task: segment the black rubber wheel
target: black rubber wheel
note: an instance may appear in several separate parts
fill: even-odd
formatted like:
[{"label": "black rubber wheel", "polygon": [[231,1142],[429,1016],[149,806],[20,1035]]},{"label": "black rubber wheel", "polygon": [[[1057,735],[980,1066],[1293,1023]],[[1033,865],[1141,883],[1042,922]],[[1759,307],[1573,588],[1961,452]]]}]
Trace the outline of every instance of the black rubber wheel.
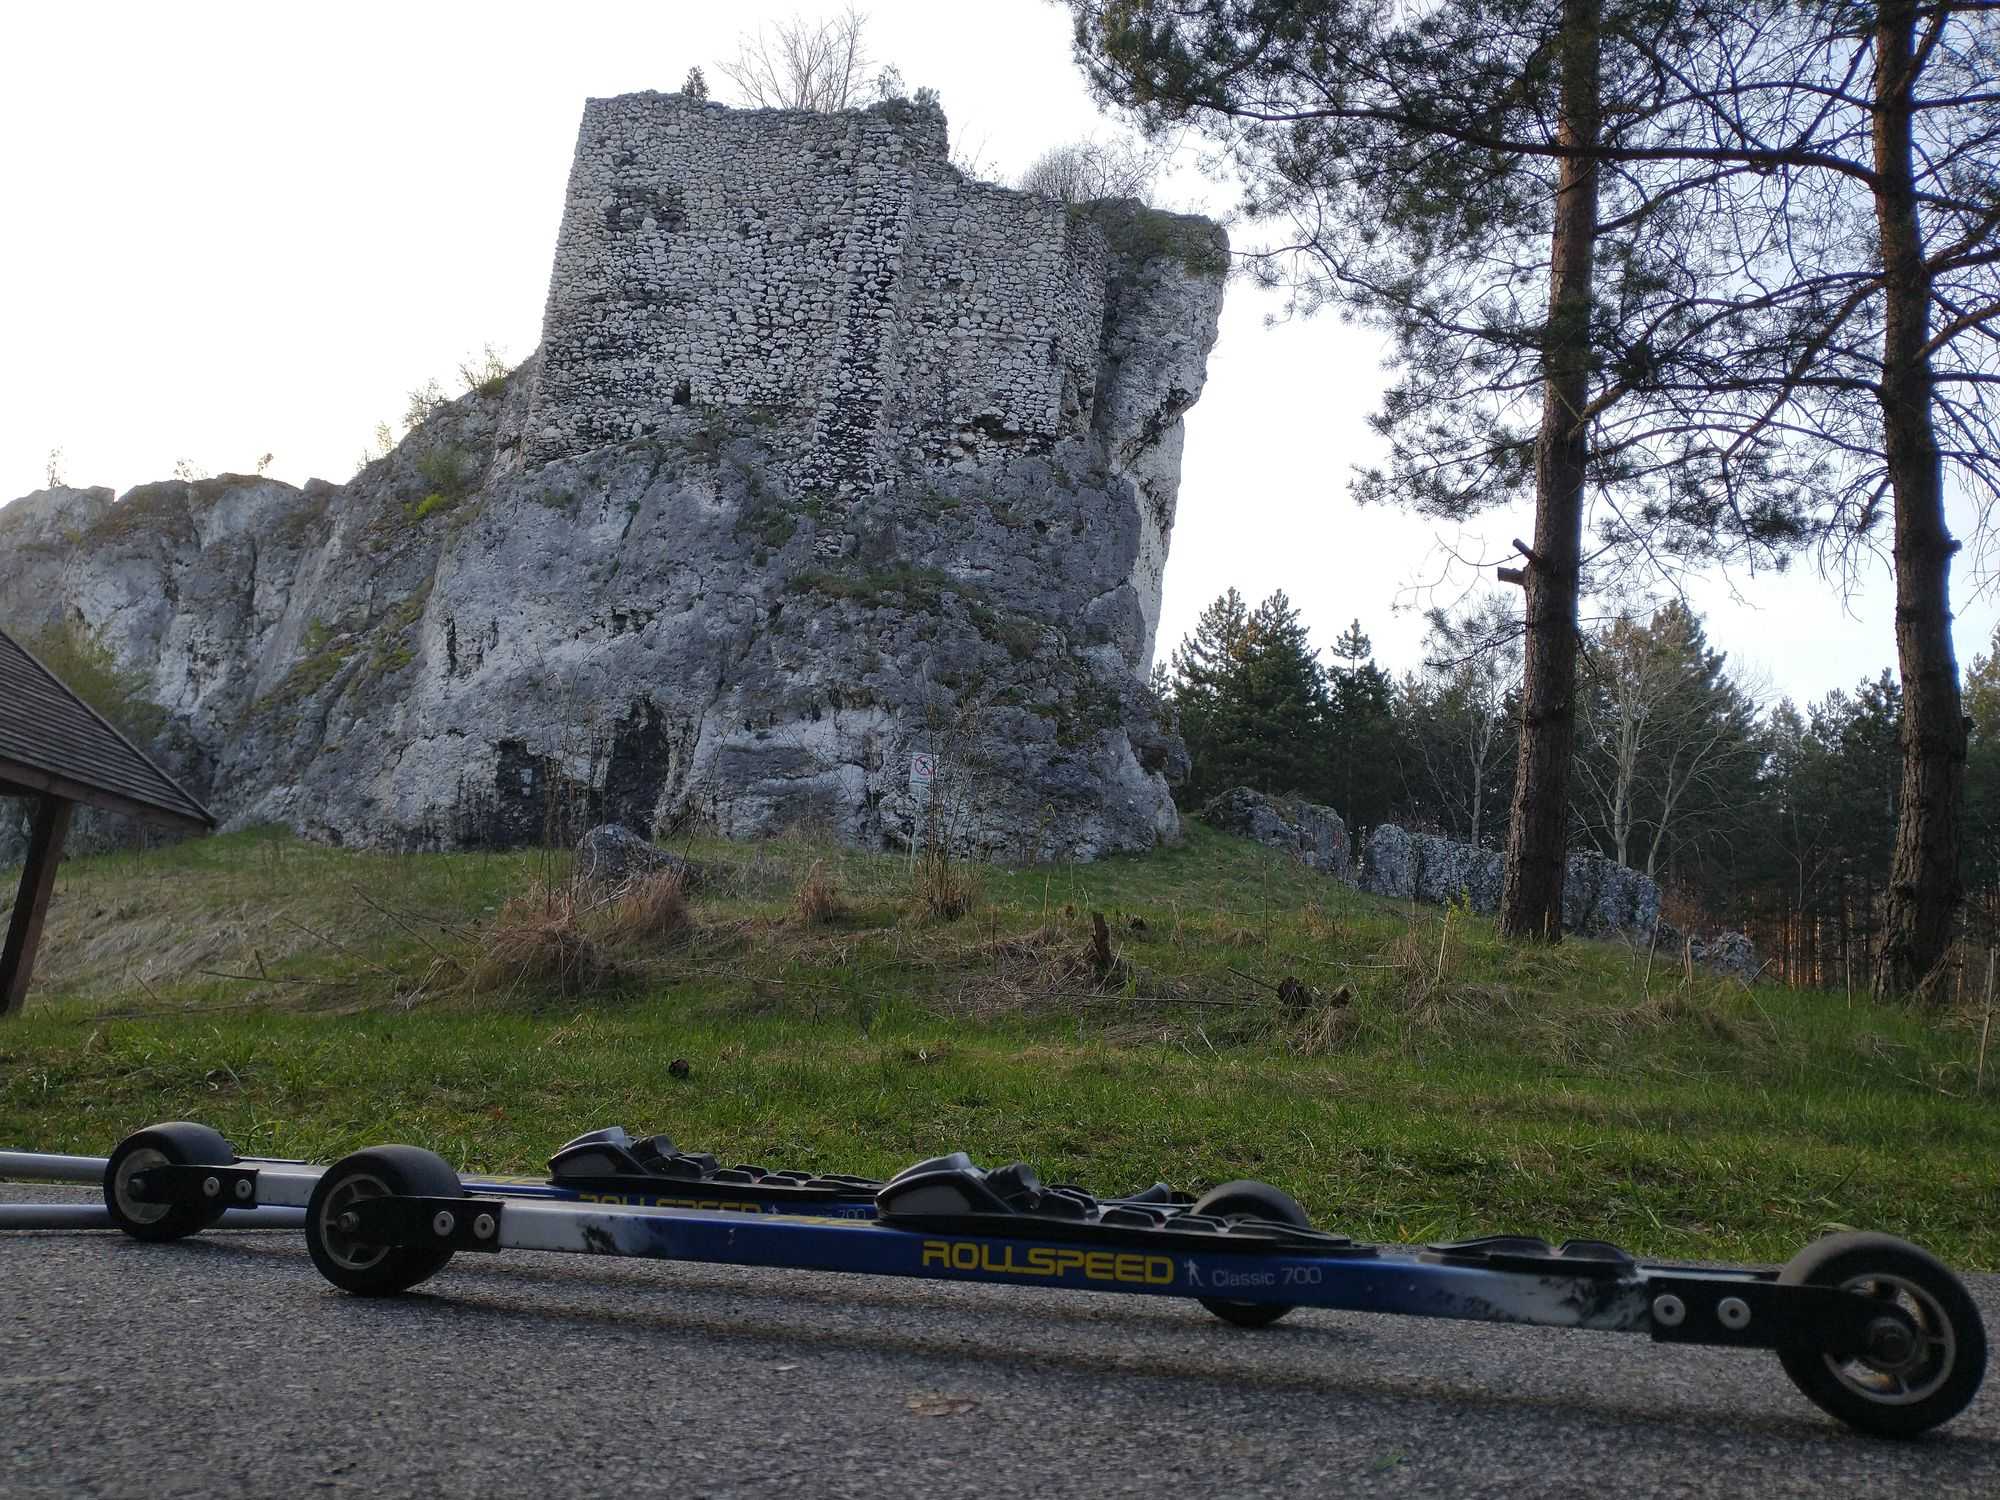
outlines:
[{"label": "black rubber wheel", "polygon": [[1803,1346],[1779,1347],[1778,1355],[1788,1376],[1813,1403],[1854,1428],[1880,1437],[1911,1438],[1953,1417],[1971,1401],[1983,1378],[1987,1353],[1985,1331],[1975,1303],[1954,1274],[1931,1254],[1906,1241],[1877,1233],[1843,1233],[1824,1237],[1795,1256],[1780,1273],[1780,1284],[1834,1286],[1862,1292],[1899,1308],[1919,1330],[1914,1348],[1896,1350],[1897,1324],[1887,1324],[1883,1351],[1840,1358]]},{"label": "black rubber wheel", "polygon": [[[1239,1180],[1219,1185],[1200,1197],[1188,1212],[1222,1219],[1234,1216],[1261,1218],[1307,1228],[1311,1227],[1304,1209],[1289,1195],[1268,1184],[1251,1180]],[[1223,1320],[1240,1327],[1253,1328],[1268,1326],[1294,1310],[1294,1305],[1204,1297],[1198,1299],[1203,1307]]]},{"label": "black rubber wheel", "polygon": [[199,1205],[140,1202],[130,1194],[130,1179],[149,1168],[165,1165],[232,1165],[237,1159],[230,1143],[215,1130],[192,1121],[158,1123],[128,1136],[118,1144],[108,1159],[103,1188],[105,1204],[116,1226],[141,1241],[164,1242],[191,1236],[217,1222],[230,1205],[220,1197]]},{"label": "black rubber wheel", "polygon": [[359,1200],[383,1196],[464,1197],[457,1171],[435,1154],[412,1146],[385,1145],[350,1154],[330,1166],[316,1183],[308,1204],[305,1229],[309,1253],[322,1275],[340,1289],[363,1296],[390,1296],[413,1288],[440,1270],[452,1259],[452,1248],[398,1247],[367,1242],[339,1228],[341,1216]]}]

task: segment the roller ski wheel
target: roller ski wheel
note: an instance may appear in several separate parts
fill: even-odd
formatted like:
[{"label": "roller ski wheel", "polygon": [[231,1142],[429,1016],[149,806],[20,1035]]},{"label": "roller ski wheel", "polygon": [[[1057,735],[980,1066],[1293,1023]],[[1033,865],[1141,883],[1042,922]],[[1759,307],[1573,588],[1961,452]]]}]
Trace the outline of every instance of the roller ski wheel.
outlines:
[{"label": "roller ski wheel", "polygon": [[1880,1300],[1904,1314],[1904,1319],[1885,1317],[1872,1325],[1864,1353],[1837,1355],[1801,1344],[1779,1347],[1778,1354],[1786,1373],[1808,1399],[1852,1428],[1878,1436],[1910,1439],[1951,1418],[1968,1405],[1983,1379],[1987,1352],[1985,1332],[1977,1306],[1956,1276],[1931,1254],[1905,1241],[1877,1233],[1842,1233],[1823,1238],[1795,1256],[1780,1273],[1779,1284],[1836,1287]]},{"label": "roller ski wheel", "polygon": [[306,1236],[310,1257],[327,1280],[344,1290],[363,1296],[388,1296],[404,1292],[433,1276],[452,1259],[452,1248],[390,1246],[371,1242],[357,1235],[347,1215],[360,1201],[383,1197],[461,1197],[465,1194],[456,1171],[439,1156],[416,1147],[393,1145],[372,1148],[346,1156],[327,1169],[313,1189],[306,1213]]},{"label": "roller ski wheel", "polygon": [[215,1130],[197,1123],[181,1121],[157,1124],[124,1138],[108,1158],[103,1187],[106,1207],[117,1227],[138,1241],[163,1242],[192,1236],[219,1221],[228,1206],[219,1194],[212,1201],[199,1204],[146,1202],[133,1196],[132,1180],[150,1169],[172,1165],[231,1165],[237,1160],[231,1144]]},{"label": "roller ski wheel", "polygon": [[[1214,1218],[1247,1217],[1275,1221],[1303,1228],[1312,1227],[1303,1208],[1286,1193],[1268,1184],[1251,1180],[1239,1180],[1221,1184],[1199,1198],[1189,1212]],[[1205,1297],[1199,1303],[1218,1318],[1242,1328],[1257,1328],[1271,1325],[1293,1310],[1295,1305]]]}]

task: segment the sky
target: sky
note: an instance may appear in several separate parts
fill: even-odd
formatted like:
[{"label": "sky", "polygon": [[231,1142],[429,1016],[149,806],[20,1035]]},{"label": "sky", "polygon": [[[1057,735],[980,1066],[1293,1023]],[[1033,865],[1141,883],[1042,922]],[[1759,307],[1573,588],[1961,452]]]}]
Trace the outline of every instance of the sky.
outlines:
[{"label": "sky", "polygon": [[[572,144],[585,97],[676,87],[699,64],[718,100],[730,97],[716,64],[735,55],[741,34],[773,19],[838,9],[820,0],[538,4],[352,0],[335,7],[78,3],[0,8],[0,497],[42,487],[52,459],[66,483],[127,489],[190,465],[204,472],[267,470],[290,483],[351,476],[380,421],[398,421],[408,392],[434,377],[453,388],[458,367],[491,345],[516,363],[536,346]],[[1179,515],[1166,576],[1160,655],[1231,585],[1253,601],[1283,588],[1324,647],[1358,618],[1383,666],[1398,674],[1422,660],[1423,611],[1493,587],[1491,570],[1532,527],[1526,510],[1487,514],[1462,530],[1349,498],[1348,475],[1380,451],[1366,421],[1386,381],[1378,338],[1328,316],[1267,327],[1277,303],[1242,280],[1230,286],[1205,394],[1189,416]],[[875,56],[941,95],[955,146],[1007,181],[1051,145],[1119,132],[1093,105],[1070,56],[1066,10],[1045,0],[871,0],[867,33]],[[1703,579],[1689,588],[1714,643],[1765,696],[1809,701],[1895,664],[1888,564],[1875,559],[1844,592],[1802,558],[1786,575]],[[2000,612],[1994,590],[1973,591],[1969,547],[1954,583],[1961,667],[1986,647]],[[1184,171],[1162,187],[1167,206],[1229,209],[1230,190]],[[1238,245],[1256,241],[1256,226],[1234,227]]]}]

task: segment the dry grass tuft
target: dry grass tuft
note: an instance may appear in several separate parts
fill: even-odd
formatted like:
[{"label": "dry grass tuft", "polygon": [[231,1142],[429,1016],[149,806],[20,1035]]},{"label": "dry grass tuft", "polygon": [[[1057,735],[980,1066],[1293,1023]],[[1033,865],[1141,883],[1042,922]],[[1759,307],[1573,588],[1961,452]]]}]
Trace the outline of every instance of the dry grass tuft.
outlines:
[{"label": "dry grass tuft", "polygon": [[618,961],[586,927],[587,903],[573,882],[553,886],[540,885],[507,900],[480,939],[480,950],[466,969],[465,987],[476,994],[521,988],[551,991],[564,999],[589,994],[611,987],[624,977]]},{"label": "dry grass tuft", "polygon": [[846,915],[847,909],[836,882],[826,869],[824,860],[815,859],[799,882],[793,894],[792,911],[797,920],[806,925],[823,925],[836,922]]},{"label": "dry grass tuft", "polygon": [[1284,1037],[1290,1052],[1300,1056],[1321,1056],[1344,1050],[1361,1032],[1362,1024],[1354,1008],[1343,998],[1348,992],[1342,987],[1333,1000],[1310,1011],[1291,1024]]},{"label": "dry grass tuft", "polygon": [[587,923],[607,947],[615,950],[660,945],[685,939],[692,927],[683,878],[677,871],[635,876],[623,884],[602,904],[586,913]]},{"label": "dry grass tuft", "polygon": [[1402,1018],[1402,1038],[1406,1046],[1417,1033],[1447,1034],[1468,1017],[1513,1008],[1505,987],[1469,981],[1461,971],[1466,967],[1463,940],[1453,943],[1460,916],[1458,908],[1448,908],[1440,922],[1414,924],[1391,942],[1384,956],[1393,972],[1386,996]]},{"label": "dry grass tuft", "polygon": [[473,994],[527,989],[569,999],[613,991],[637,976],[636,955],[692,937],[693,925],[680,874],[665,872],[634,877],[606,895],[579,879],[533,885],[526,893],[507,899],[489,926],[475,936],[476,950],[464,963],[462,987]]}]

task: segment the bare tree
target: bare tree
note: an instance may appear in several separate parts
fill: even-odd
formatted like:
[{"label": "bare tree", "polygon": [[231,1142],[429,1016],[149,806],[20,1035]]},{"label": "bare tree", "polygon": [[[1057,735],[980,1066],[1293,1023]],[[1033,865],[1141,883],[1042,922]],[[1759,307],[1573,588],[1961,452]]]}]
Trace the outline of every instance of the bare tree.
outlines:
[{"label": "bare tree", "polygon": [[1157,155],[1126,141],[1088,139],[1053,147],[1042,153],[1023,173],[1018,184],[1022,190],[1070,204],[1110,198],[1132,198],[1149,203],[1152,186],[1161,170]]},{"label": "bare tree", "polygon": [[1639,839],[1646,838],[1644,872],[1656,877],[1671,838],[1682,834],[1696,804],[1711,807],[1729,772],[1745,770],[1755,754],[1752,735],[1753,704],[1738,685],[1723,676],[1723,657],[1707,649],[1699,624],[1683,606],[1671,602],[1645,620],[1628,607],[1595,634],[1586,656],[1577,767],[1582,820],[1603,836],[1618,864],[1633,865]]},{"label": "bare tree", "polygon": [[1413,734],[1412,744],[1429,783],[1428,792],[1455,823],[1462,814],[1466,841],[1483,848],[1489,786],[1512,752],[1513,707],[1521,686],[1524,627],[1518,605],[1503,595],[1488,595],[1456,617],[1438,609],[1430,614],[1423,673],[1412,685],[1434,732]]},{"label": "bare tree", "polygon": [[717,63],[718,71],[733,83],[747,106],[831,113],[868,106],[900,90],[900,78],[892,68],[878,68],[866,47],[867,14],[851,6],[823,20],[797,15],[741,37],[736,59]]}]

